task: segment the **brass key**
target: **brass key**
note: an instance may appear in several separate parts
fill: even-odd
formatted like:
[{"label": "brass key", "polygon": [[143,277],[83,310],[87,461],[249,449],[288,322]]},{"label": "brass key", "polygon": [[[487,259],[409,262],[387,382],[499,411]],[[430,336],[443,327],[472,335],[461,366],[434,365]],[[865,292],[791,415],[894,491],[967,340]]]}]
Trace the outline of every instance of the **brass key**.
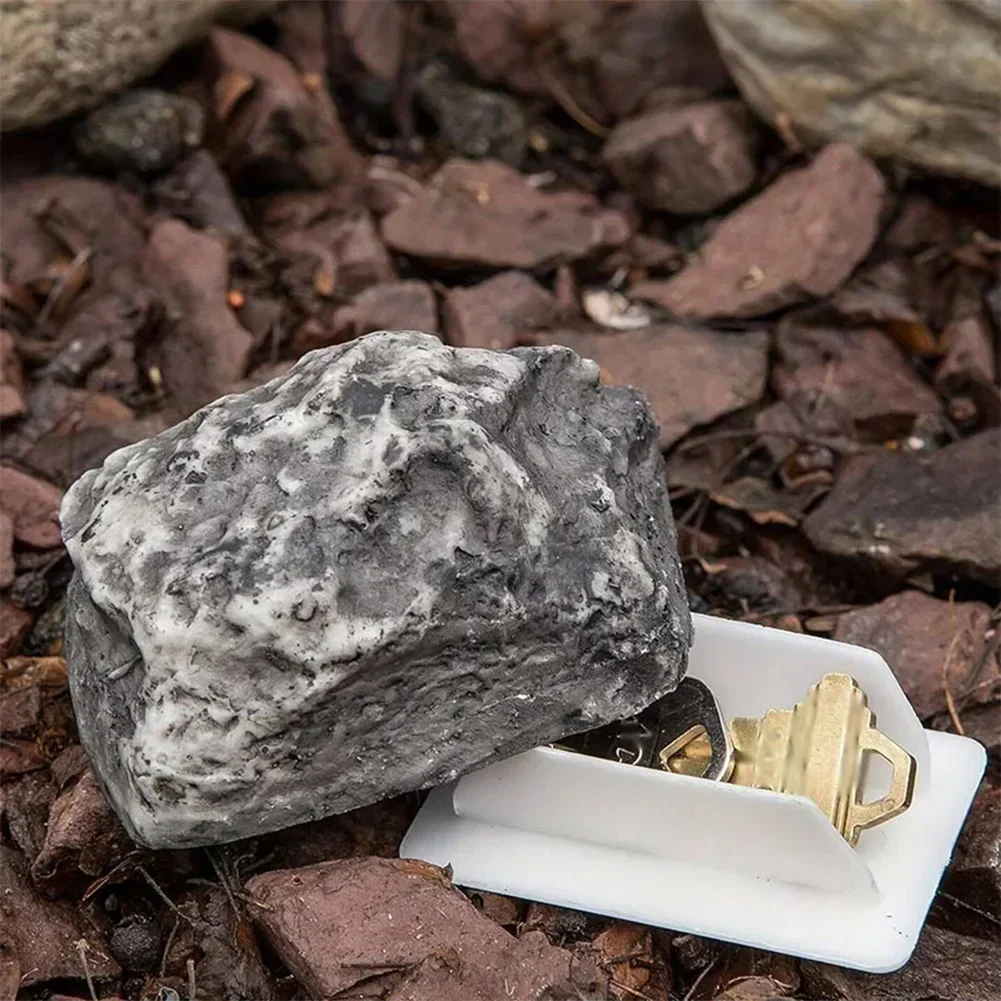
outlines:
[{"label": "brass key", "polygon": [[[843,837],[854,847],[862,831],[899,815],[912,804],[917,768],[915,759],[877,728],[865,694],[850,675],[831,673],[810,688],[804,700],[790,709],[772,709],[760,719],[736,718],[726,728],[714,695],[702,681],[685,677],[676,690],[631,719],[571,738],[557,746],[610,758],[623,764],[656,767],[679,774],[803,796],[814,801]],[[889,793],[872,803],[860,803],[859,796],[869,753],[878,754],[889,762],[893,770]]]},{"label": "brass key", "polygon": [[[916,778],[916,760],[877,728],[866,696],[853,678],[844,674],[829,674],[810,689],[805,699],[792,709],[772,709],[760,719],[735,718],[730,726],[735,752],[735,763],[731,780],[735,784],[803,795],[813,800],[850,844],[856,845],[862,831],[897,816],[911,806]],[[872,803],[859,802],[859,789],[864,775],[865,757],[870,752],[884,757],[894,769],[889,792]]]}]

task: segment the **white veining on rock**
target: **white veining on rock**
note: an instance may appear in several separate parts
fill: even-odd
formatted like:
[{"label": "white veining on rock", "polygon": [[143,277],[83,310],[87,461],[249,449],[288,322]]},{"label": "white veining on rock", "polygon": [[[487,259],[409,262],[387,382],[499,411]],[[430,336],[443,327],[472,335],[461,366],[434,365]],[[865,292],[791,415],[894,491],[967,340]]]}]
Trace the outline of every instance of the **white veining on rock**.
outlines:
[{"label": "white veining on rock", "polygon": [[71,678],[83,739],[114,804],[136,837],[154,846],[208,843],[260,833],[440,781],[489,760],[628,713],[673,687],[683,669],[690,630],[654,421],[638,393],[600,386],[596,367],[564,349],[524,349],[509,353],[447,348],[426,334],[383,333],[305,356],[290,373],[244,395],[221,399],[154,439],[121,450],[70,488],[62,508],[65,542],[76,568],[67,623]]}]

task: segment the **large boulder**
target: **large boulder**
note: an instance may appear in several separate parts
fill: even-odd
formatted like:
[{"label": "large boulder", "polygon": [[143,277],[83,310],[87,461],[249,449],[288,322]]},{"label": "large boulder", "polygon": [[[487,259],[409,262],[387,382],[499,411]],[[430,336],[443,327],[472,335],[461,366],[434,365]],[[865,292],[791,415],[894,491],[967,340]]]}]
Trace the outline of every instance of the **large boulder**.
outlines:
[{"label": "large boulder", "polygon": [[0,50],[4,55],[4,68],[0,80],[0,105],[3,109],[2,131],[43,125],[55,118],[89,108],[156,68],[177,48],[203,35],[218,17],[232,22],[247,20],[276,6],[276,0],[95,0],[5,0],[0,21]]},{"label": "large boulder", "polygon": [[1001,91],[1001,6],[993,0],[884,0],[878,3],[812,0],[702,0],[704,13],[725,60],[744,97],[768,120],[786,124],[799,139],[816,145],[845,139],[877,156],[895,157],[935,173],[959,176],[994,185],[1001,184],[1001,160],[997,157],[998,95]]},{"label": "large boulder", "polygon": [[69,594],[66,631],[72,691],[83,741],[109,796],[133,837],[156,848],[228,841],[343,811],[395,794],[451,780],[467,769],[635,712],[675,686],[684,670],[691,631],[654,416],[637,391],[602,385],[596,365],[563,348],[523,348],[506,353],[446,347],[428,334],[383,332],[306,356],[287,374],[243,395],[222,398],[155,438],[118,451],[71,487],[62,509],[64,539],[76,568]]}]

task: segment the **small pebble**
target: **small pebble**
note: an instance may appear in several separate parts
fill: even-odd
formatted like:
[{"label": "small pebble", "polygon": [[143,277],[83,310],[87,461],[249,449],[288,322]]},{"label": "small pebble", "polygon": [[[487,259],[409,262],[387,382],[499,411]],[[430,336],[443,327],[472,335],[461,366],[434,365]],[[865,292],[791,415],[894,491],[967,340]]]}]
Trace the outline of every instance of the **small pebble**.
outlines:
[{"label": "small pebble", "polygon": [[516,167],[523,159],[528,141],[526,122],[520,105],[510,96],[472,86],[452,78],[442,64],[432,63],[425,67],[418,77],[417,88],[422,103],[438,126],[440,137],[449,148],[461,156],[473,159],[492,158]]},{"label": "small pebble", "polygon": [[160,962],[162,939],[159,924],[151,917],[143,913],[137,913],[125,917],[114,926],[109,939],[109,948],[113,956],[126,970],[136,972],[147,972],[155,968]]},{"label": "small pebble", "polygon": [[204,130],[204,113],[199,104],[188,98],[152,89],[139,89],[130,91],[87,115],[74,130],[73,139],[78,154],[90,165],[98,169],[114,171],[132,171],[139,174],[157,174],[168,170],[201,144]]}]

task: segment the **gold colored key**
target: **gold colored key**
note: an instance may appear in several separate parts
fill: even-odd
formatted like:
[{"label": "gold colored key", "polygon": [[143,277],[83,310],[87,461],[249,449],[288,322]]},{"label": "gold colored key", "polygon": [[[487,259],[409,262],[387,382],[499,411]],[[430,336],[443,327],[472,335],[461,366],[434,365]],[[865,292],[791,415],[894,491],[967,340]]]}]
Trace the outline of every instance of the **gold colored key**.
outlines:
[{"label": "gold colored key", "polygon": [[[916,776],[916,761],[891,739],[875,728],[875,719],[868,705],[867,698],[853,678],[844,674],[829,674],[810,689],[805,699],[792,709],[772,709],[760,719],[736,718],[729,726],[736,760],[730,780],[734,784],[803,795],[813,800],[852,846],[856,845],[862,831],[903,813],[911,804]],[[859,790],[864,776],[867,751],[877,754],[889,761],[893,771],[889,793],[870,803],[859,802]]]}]

